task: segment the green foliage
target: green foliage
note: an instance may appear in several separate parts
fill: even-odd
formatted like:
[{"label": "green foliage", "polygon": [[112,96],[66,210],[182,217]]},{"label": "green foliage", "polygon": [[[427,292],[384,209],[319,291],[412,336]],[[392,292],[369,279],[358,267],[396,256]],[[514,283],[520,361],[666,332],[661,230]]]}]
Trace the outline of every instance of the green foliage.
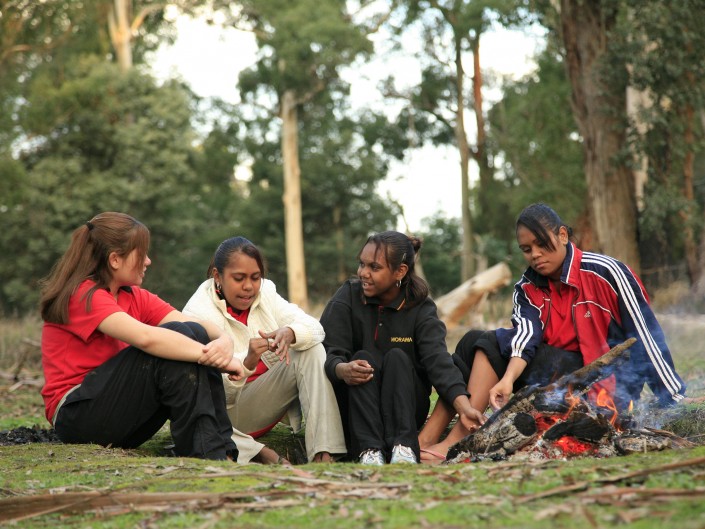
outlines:
[{"label": "green foliage", "polygon": [[[639,2],[629,1],[630,15],[622,24],[623,56],[630,66],[630,82],[636,89],[646,92],[652,101],[651,105],[639,109],[638,118],[632,125],[631,148],[648,162],[649,181],[645,190],[644,207],[640,220],[643,262],[648,268],[673,266],[683,260],[686,233],[702,234],[703,220],[705,172],[703,168],[703,148],[705,144],[701,118],[705,103],[705,68],[701,53],[705,40],[701,29],[705,21],[704,3],[697,1],[681,2],[671,7],[656,1]],[[696,157],[692,184],[685,181],[685,173],[688,169],[688,156]],[[690,199],[688,189],[691,185],[696,190]]]},{"label": "green foliage", "polygon": [[425,277],[431,288],[434,298],[442,295],[457,287],[461,280],[461,230],[460,221],[454,217],[448,217],[439,211],[436,216],[424,219],[422,229],[418,232],[423,241],[420,257]]},{"label": "green foliage", "polygon": [[71,71],[66,82],[53,88],[49,83],[37,83],[30,94],[23,122],[25,130],[34,137],[33,142],[24,144],[21,157],[26,175],[3,212],[6,229],[0,235],[3,248],[14,248],[13,256],[4,255],[0,263],[3,275],[12,279],[0,286],[5,309],[27,310],[33,307],[38,295],[35,281],[47,274],[52,264],[64,250],[71,232],[98,212],[114,210],[127,212],[146,223],[152,232],[151,256],[153,261],[146,284],[177,305],[185,301],[197,283],[192,268],[198,263],[205,269],[208,258],[195,243],[211,224],[208,205],[203,203],[202,187],[191,165],[193,154],[189,94],[175,83],[157,87],[152,79],[135,71],[123,75],[112,65],[97,60],[84,60]]},{"label": "green foliage", "polygon": [[[376,193],[376,184],[386,176],[389,158],[381,145],[393,145],[393,133],[387,134],[390,126],[385,120],[363,116],[358,119],[344,117],[336,119],[335,114],[341,105],[325,93],[316,98],[301,111],[300,156],[302,191],[304,245],[309,290],[314,298],[323,301],[330,297],[341,281],[356,271],[356,255],[370,232],[392,228],[397,211]],[[238,233],[250,239],[261,248],[267,260],[270,278],[274,280],[283,294],[287,292],[287,285],[282,201],[283,183],[281,155],[277,131],[268,119],[248,120],[238,114],[233,114],[230,129],[241,131],[244,148],[251,163],[251,180],[241,183],[241,191],[246,198],[236,213]],[[235,144],[241,140],[229,136]]]},{"label": "green foliage", "polygon": [[583,158],[581,141],[570,108],[570,87],[561,61],[554,49],[548,47],[537,60],[537,71],[523,79],[505,84],[501,101],[494,105],[489,114],[489,141],[501,169],[502,179],[498,182],[495,200],[506,208],[502,217],[494,216],[495,232],[506,240],[514,237],[514,225],[507,218],[514,219],[526,205],[536,202],[547,202],[570,224],[574,224],[586,207],[586,184],[583,171]]},{"label": "green foliage", "polygon": [[319,91],[338,78],[338,68],[354,61],[358,56],[372,52],[372,45],[360,28],[352,24],[346,10],[346,3],[341,0],[302,0],[295,2],[284,0],[270,0],[266,2],[242,0],[242,17],[254,29],[260,49],[259,60],[254,67],[243,72],[240,77],[240,89],[243,94],[280,94],[287,90],[294,90],[298,98],[308,99],[308,94]]}]

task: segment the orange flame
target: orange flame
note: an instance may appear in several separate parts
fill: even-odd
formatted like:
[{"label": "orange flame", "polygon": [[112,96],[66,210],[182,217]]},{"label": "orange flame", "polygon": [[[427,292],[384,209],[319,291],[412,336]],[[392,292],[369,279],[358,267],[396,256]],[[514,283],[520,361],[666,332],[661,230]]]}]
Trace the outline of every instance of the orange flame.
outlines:
[{"label": "orange flame", "polygon": [[572,387],[569,386],[564,400],[569,407],[568,411],[565,414],[566,417],[570,415],[574,409],[581,401],[580,395],[575,395],[572,391]]},{"label": "orange flame", "polygon": [[613,411],[612,417],[610,419],[610,423],[614,426],[617,420],[618,412],[615,404],[613,400],[603,387],[598,394],[596,400],[596,404],[601,407],[609,409]]}]

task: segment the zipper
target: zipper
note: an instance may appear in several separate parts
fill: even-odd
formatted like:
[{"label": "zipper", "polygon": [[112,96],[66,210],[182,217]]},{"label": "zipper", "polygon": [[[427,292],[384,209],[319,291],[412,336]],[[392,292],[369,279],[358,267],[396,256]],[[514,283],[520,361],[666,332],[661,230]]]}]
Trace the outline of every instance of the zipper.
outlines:
[{"label": "zipper", "polygon": [[374,341],[377,342],[378,338],[378,330],[381,325],[382,325],[381,321],[381,317],[384,309],[381,305],[378,307],[377,322],[377,323],[375,327],[374,337]]}]

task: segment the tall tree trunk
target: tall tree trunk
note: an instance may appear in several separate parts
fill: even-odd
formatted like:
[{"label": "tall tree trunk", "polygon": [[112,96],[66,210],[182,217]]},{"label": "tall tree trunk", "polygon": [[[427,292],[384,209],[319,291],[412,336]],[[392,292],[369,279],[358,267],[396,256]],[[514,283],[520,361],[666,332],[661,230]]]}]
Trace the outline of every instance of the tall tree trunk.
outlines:
[{"label": "tall tree trunk", "polygon": [[[694,295],[705,299],[705,227],[702,227],[700,235],[700,239],[698,247],[698,267],[701,272],[697,280],[693,284],[691,288]],[[699,111],[700,122],[700,126],[705,129],[705,111]]]},{"label": "tall tree trunk", "polygon": [[304,310],[308,310],[308,299],[305,267],[302,216],[300,171],[298,147],[298,118],[296,97],[292,90],[286,90],[282,96],[281,108],[282,130],[282,145],[284,188],[283,200],[284,206],[286,253],[289,301],[298,305]]},{"label": "tall tree trunk", "polygon": [[[473,55],[473,76],[472,80],[473,92],[473,105],[477,130],[477,142],[473,155],[479,169],[479,187],[477,193],[478,206],[475,219],[481,218],[484,222],[483,226],[487,229],[490,225],[490,219],[498,212],[492,201],[496,200],[493,182],[494,172],[490,165],[487,147],[485,117],[483,111],[483,96],[482,92],[483,78],[480,63],[480,33],[478,29],[476,37],[471,40]],[[475,264],[477,272],[484,270],[487,266],[479,261]],[[477,253],[485,253],[480,251]]]},{"label": "tall tree trunk", "polygon": [[114,0],[113,7],[109,12],[108,19],[109,33],[118,64],[122,72],[128,72],[133,65],[131,44],[132,36],[131,18],[132,6],[131,0]]},{"label": "tall tree trunk", "polygon": [[[639,90],[629,85],[626,92],[626,101],[627,115],[634,126],[636,131],[640,138],[645,138],[648,131],[649,127],[640,114],[644,109],[650,109],[653,105],[653,101],[649,93],[645,90]],[[644,191],[648,178],[648,173],[649,163],[648,158],[644,152],[638,152],[632,148],[633,168],[635,183],[635,195],[638,211],[643,211],[644,207]]]},{"label": "tall tree trunk", "polygon": [[583,138],[590,215],[594,231],[597,250],[620,259],[638,272],[640,268],[637,231],[637,214],[634,175],[619,159],[622,150],[626,144],[626,128],[619,118],[625,114],[625,87],[609,83],[600,76],[601,61],[605,56],[609,34],[616,21],[616,13],[607,8],[604,1],[596,0],[588,1],[560,0],[560,13],[562,36],[566,52],[566,65],[572,88],[572,102],[579,129]]},{"label": "tall tree trunk", "polygon": [[702,274],[702,270],[699,266],[698,250],[693,223],[693,209],[696,208],[693,179],[694,171],[694,161],[695,157],[694,148],[695,139],[694,130],[695,113],[692,106],[689,104],[685,110],[684,120],[686,125],[684,136],[686,151],[683,170],[683,193],[689,207],[680,213],[684,223],[684,242],[687,271],[690,281],[691,286],[697,284]]},{"label": "tall tree trunk", "polygon": [[470,204],[470,190],[469,169],[470,149],[467,138],[464,121],[465,100],[464,95],[464,71],[462,61],[462,49],[460,36],[456,36],[455,43],[456,89],[457,94],[456,109],[456,119],[455,134],[460,156],[461,178],[462,239],[463,243],[462,249],[461,276],[462,283],[471,278],[474,274],[473,225]]},{"label": "tall tree trunk", "polygon": [[342,218],[342,209],[340,205],[336,205],[333,210],[333,222],[335,233],[335,239],[337,258],[337,282],[340,283],[344,282],[347,278],[347,273],[345,265],[346,261],[345,250],[345,243],[343,227],[341,222]]}]

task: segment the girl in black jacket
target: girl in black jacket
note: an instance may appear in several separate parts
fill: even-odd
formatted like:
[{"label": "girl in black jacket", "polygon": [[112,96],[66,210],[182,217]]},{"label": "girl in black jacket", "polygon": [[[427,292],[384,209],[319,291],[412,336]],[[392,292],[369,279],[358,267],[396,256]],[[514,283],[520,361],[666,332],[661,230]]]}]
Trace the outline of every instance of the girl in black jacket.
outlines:
[{"label": "girl in black jacket", "polygon": [[320,320],[326,333],[324,343],[327,355],[325,366],[326,372],[334,387],[344,425],[349,454],[364,464],[415,463],[419,461],[418,431],[426,420],[430,405],[429,397],[433,385],[441,398],[457,411],[463,424],[472,431],[485,421],[484,415],[470,405],[464,381],[447,350],[445,325],[438,318],[435,304],[430,298],[427,284],[414,271],[416,256],[421,246],[420,240],[395,231],[387,231],[370,236],[360,253],[357,278],[346,281],[328,303]]}]

